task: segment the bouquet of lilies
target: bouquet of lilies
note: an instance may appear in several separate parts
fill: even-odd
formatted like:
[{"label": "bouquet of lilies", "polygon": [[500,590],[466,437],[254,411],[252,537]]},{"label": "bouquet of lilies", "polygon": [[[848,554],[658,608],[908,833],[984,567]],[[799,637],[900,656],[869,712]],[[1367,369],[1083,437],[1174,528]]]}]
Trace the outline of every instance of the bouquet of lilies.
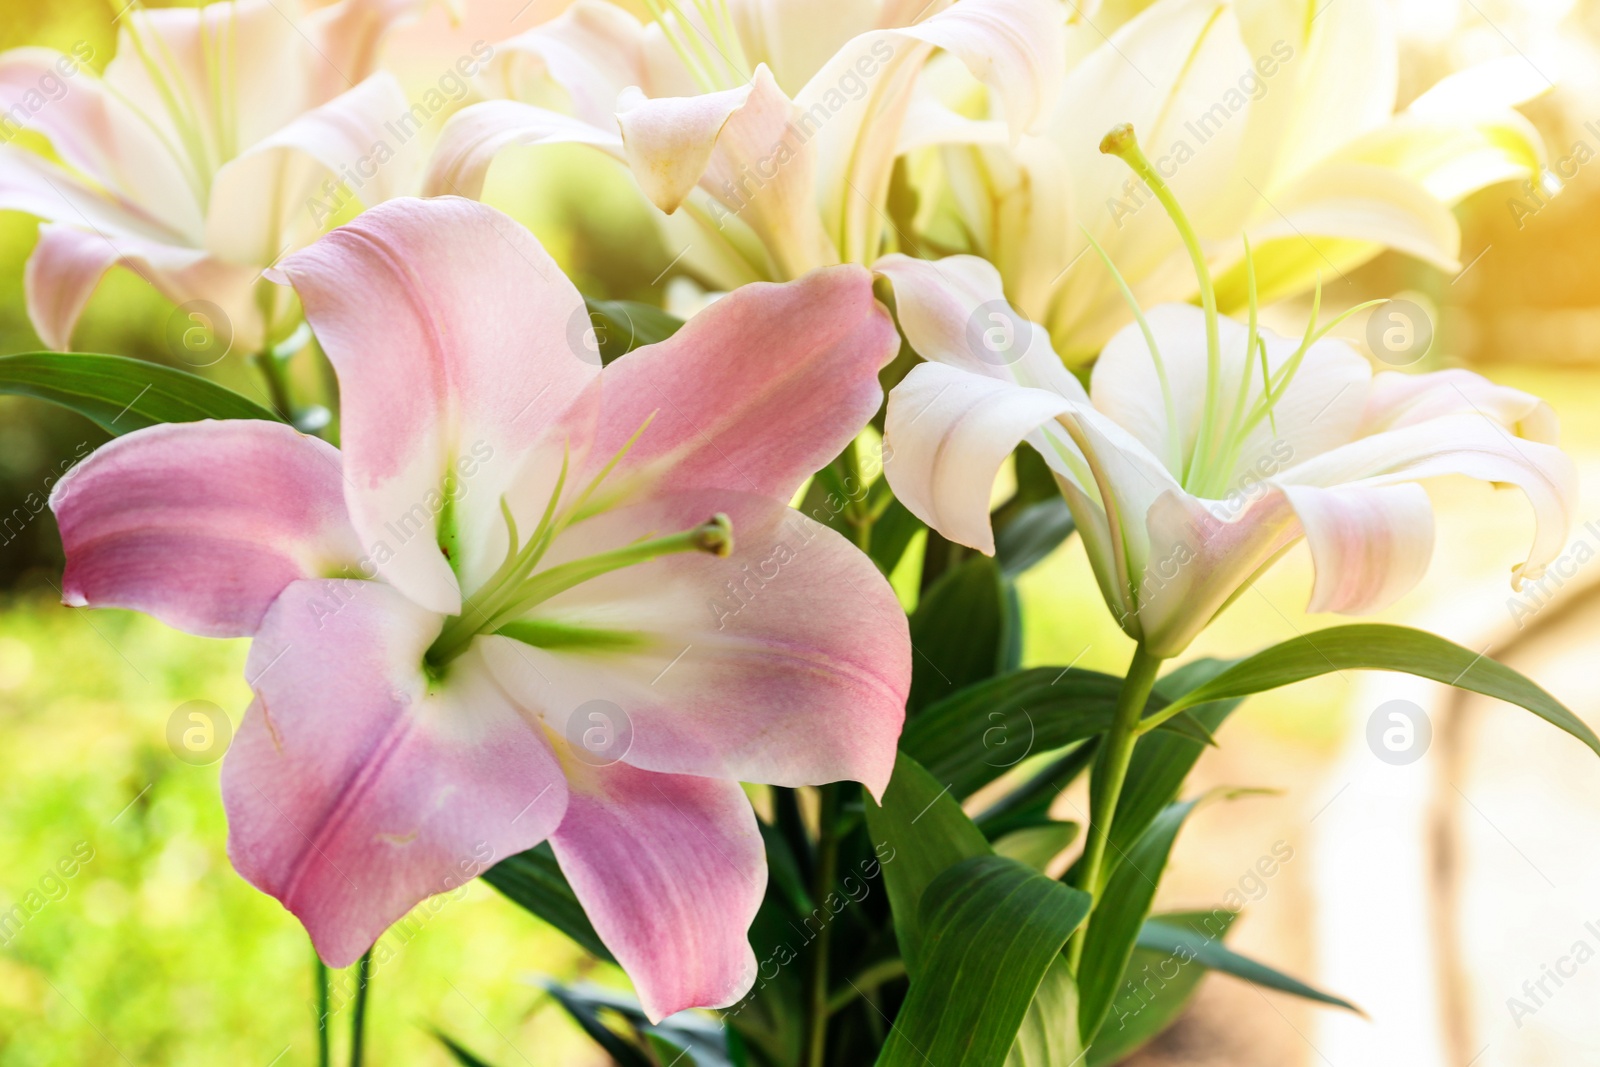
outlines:
[{"label": "bouquet of lilies", "polygon": [[[326,972],[358,963],[364,999],[379,937],[424,902],[479,877],[628,976],[635,996],[552,985],[552,993],[621,1065],[1114,1065],[1182,1012],[1195,983],[1138,983],[1151,953],[1347,1009],[1348,1003],[1226,947],[1232,913],[1152,915],[1160,875],[1197,796],[1186,777],[1242,699],[1333,670],[1404,671],[1523,707],[1600,753],[1600,738],[1542,688],[1499,663],[1423,631],[1375,623],[1333,626],[1232,661],[1184,658],[1196,636],[1302,539],[1316,567],[1309,610],[1357,615],[1384,609],[1424,578],[1435,538],[1427,481],[1452,473],[1522,491],[1537,530],[1511,581],[1535,580],[1565,545],[1577,481],[1544,402],[1464,370],[1382,371],[1335,330],[1366,305],[1325,312],[1319,282],[1390,249],[1459,270],[1458,199],[1541,170],[1540,140],[1514,107],[1544,87],[1523,65],[1496,63],[1451,75],[1396,114],[1397,45],[1379,0],[1158,0],[1103,13],[1057,0],[586,0],[473,58],[472,99],[426,140],[395,128],[416,107],[381,63],[383,37],[420,6],[410,0],[222,0],[199,8],[127,9],[110,63],[29,47],[0,54],[0,206],[42,219],[24,281],[28,313],[48,351],[0,357],[0,388],[73,408],[113,436],[54,488],[69,605],[137,609],[192,635],[253,638],[245,673],[253,695],[220,771],[233,868],[302,923]],[[530,231],[483,200],[498,159],[578,144],[630,179],[695,292],[693,316],[584,296]],[[1018,576],[1075,537],[1129,646],[1126,676],[1020,662]],[[200,370],[72,349],[74,328],[104,273],[131,270],[179,307],[184,345],[246,353],[253,385],[235,392]],[[1302,329],[1283,337],[1261,321],[1266,305],[1310,295]],[[1028,752],[996,761],[993,741],[1027,721]]]}]

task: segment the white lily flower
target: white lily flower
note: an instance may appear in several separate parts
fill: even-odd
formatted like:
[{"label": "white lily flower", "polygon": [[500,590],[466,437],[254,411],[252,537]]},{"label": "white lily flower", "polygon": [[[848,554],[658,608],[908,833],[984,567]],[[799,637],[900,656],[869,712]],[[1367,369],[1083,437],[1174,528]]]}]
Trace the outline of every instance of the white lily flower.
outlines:
[{"label": "white lily flower", "polygon": [[998,266],[1012,301],[1048,327],[1056,348],[1072,364],[1088,361],[1131,318],[1113,280],[1094,263],[1089,236],[1110,253],[1143,306],[1197,295],[1186,255],[1146,185],[1095,150],[1104,131],[1126,121],[1140,131],[1152,159],[1188,206],[1205,245],[1223,310],[1242,310],[1246,302],[1243,235],[1251,242],[1263,301],[1294,295],[1352,269],[1385,248],[1397,249],[1452,273],[1460,268],[1460,230],[1448,206],[1488,184],[1536,177],[1544,163],[1542,140],[1513,106],[1549,88],[1543,74],[1522,58],[1490,63],[1444,79],[1396,115],[1400,52],[1384,0],[1273,0],[1245,5],[1211,0],[1160,0],[1103,39],[1091,26],[1073,27],[1074,63],[1042,135],[1008,145],[990,120],[987,93],[946,63],[929,69],[917,104],[965,127],[967,144],[917,154],[912,168],[920,199],[917,232],[937,246],[979,254]]},{"label": "white lily flower", "polygon": [[1258,328],[1253,300],[1248,324],[1219,316],[1200,244],[1148,162],[1144,172],[1177,219],[1200,280],[1204,310],[1185,304],[1160,305],[1114,336],[1094,366],[1088,391],[1064,366],[1042,326],[1029,322],[1006,303],[995,267],[970,255],[931,261],[889,256],[876,269],[893,283],[902,332],[924,360],[891,392],[885,436],[886,474],[899,500],[943,536],[989,554],[995,550],[989,515],[990,491],[1000,464],[1025,440],[1053,470],[1079,529],[1105,598],[1125,632],[1158,659],[1174,656],[1301,537],[1309,546],[1317,572],[1308,610],[1364,614],[1387,606],[1421,580],[1431,557],[1435,523],[1423,480],[1453,473],[1521,489],[1533,506],[1537,530],[1526,560],[1513,570],[1513,584],[1536,579],[1564,547],[1578,490],[1575,467],[1558,447],[1556,418],[1540,399],[1460,369],[1426,374],[1373,373],[1368,360],[1313,321],[1300,341]]},{"label": "white lily flower", "polygon": [[[47,346],[66,350],[76,322],[102,276],[114,265],[132,269],[175,303],[206,300],[226,315],[234,343],[254,349],[266,338],[275,286],[258,287],[262,271],[282,255],[312,241],[337,212],[316,210],[329,203],[370,205],[399,194],[412,175],[389,158],[406,151],[383,125],[405,115],[408,101],[394,77],[374,70],[377,47],[392,23],[422,7],[420,0],[344,0],[328,5],[279,5],[270,0],[229,0],[199,8],[133,9],[120,16],[117,52],[101,76],[84,65],[93,53],[85,44],[70,55],[34,46],[0,53],[0,127],[9,137],[0,147],[0,208],[27,212],[45,219],[25,276],[29,316]],[[44,138],[50,154],[30,150],[18,130]]]},{"label": "white lily flower", "polygon": [[869,263],[900,242],[885,207],[894,163],[904,143],[937,141],[938,130],[923,127],[924,111],[910,109],[917,71],[937,49],[943,49],[992,90],[1013,136],[1037,125],[1065,74],[1064,9],[1054,0],[875,0],[649,0],[656,18],[646,24],[606,0],[579,0],[560,16],[496,47],[495,90],[509,97],[468,107],[447,124],[429,170],[426,191],[478,197],[493,158],[508,146],[564,142],[589,144],[624,163],[685,247],[684,262],[712,284],[728,290],[755,279],[793,279],[816,267],[842,262]]}]

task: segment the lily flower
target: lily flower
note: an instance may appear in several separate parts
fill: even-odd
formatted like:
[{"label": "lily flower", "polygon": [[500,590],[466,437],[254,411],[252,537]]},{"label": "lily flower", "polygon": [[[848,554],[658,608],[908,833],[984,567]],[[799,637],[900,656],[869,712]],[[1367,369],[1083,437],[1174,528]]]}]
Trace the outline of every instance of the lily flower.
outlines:
[{"label": "lily flower", "polygon": [[918,106],[943,108],[948,123],[966,123],[970,144],[947,145],[913,155],[911,171],[920,202],[915,233],[938,249],[974,253],[997,264],[1013,304],[1047,327],[1056,349],[1074,366],[1089,361],[1131,317],[1114,280],[1097,268],[1090,238],[1113,257],[1142,306],[1196,297],[1195,277],[1149,186],[1095,150],[1104,132],[1121,122],[1139,129],[1153,161],[1193,214],[1226,313],[1245,309],[1244,239],[1252,244],[1261,301],[1307,293],[1322,278],[1341,276],[1388,247],[1453,273],[1461,268],[1460,228],[1449,207],[1488,184],[1537,178],[1545,161],[1542,138],[1514,106],[1550,88],[1543,74],[1522,57],[1485,64],[1445,78],[1396,114],[1400,59],[1392,14],[1383,0],[1328,3],[1294,0],[1241,4],[1212,0],[1160,0],[1105,37],[1086,24],[1069,28],[1075,59],[1042,133],[1011,144],[992,117],[988,91],[948,63],[929,66]]},{"label": "lily flower", "polygon": [[911,347],[924,358],[890,394],[885,429],[886,476],[900,501],[943,536],[989,554],[995,551],[988,504],[997,468],[1026,440],[1050,466],[1075,520],[1102,592],[1124,631],[1158,659],[1176,656],[1267,568],[1303,537],[1317,572],[1308,611],[1358,614],[1381,610],[1416,585],[1427,569],[1434,542],[1434,512],[1421,482],[1452,473],[1521,489],[1532,505],[1537,528],[1526,560],[1513,570],[1513,585],[1538,578],[1564,546],[1578,492],[1575,467],[1558,447],[1556,418],[1540,399],[1460,369],[1425,374],[1373,373],[1369,361],[1318,324],[1316,310],[1302,338],[1286,338],[1258,325],[1254,300],[1246,323],[1220,315],[1201,245],[1167,188],[1124,126],[1106,138],[1107,150],[1130,160],[1176,219],[1200,281],[1203,306],[1159,305],[1113,337],[1094,366],[1087,392],[1052,348],[1047,331],[1006,304],[996,268],[970,255],[929,261],[889,256],[876,268],[893,284],[901,326]]},{"label": "lily flower", "polygon": [[900,240],[886,210],[894,162],[907,143],[934,143],[946,132],[940,115],[931,126],[911,105],[917,73],[936,48],[949,53],[993,90],[1013,135],[1033,127],[1055,95],[1065,68],[1064,9],[1054,0],[875,0],[839,0],[773,3],[751,0],[649,0],[655,18],[646,24],[608,0],[579,0],[557,18],[497,46],[489,85],[508,97],[467,107],[447,124],[430,164],[425,191],[479,197],[493,158],[511,145],[585,143],[627,165],[694,273],[725,291],[759,279],[786,280],[825,264],[870,263]]},{"label": "lily flower", "polygon": [[[326,220],[312,202],[329,189],[367,206],[396,195],[408,179],[405,166],[389,159],[406,151],[383,127],[408,109],[397,80],[373,69],[378,45],[392,23],[421,7],[419,0],[344,0],[290,17],[275,0],[229,0],[200,7],[144,9],[135,2],[120,18],[117,53],[99,76],[85,64],[93,56],[85,44],[72,55],[31,46],[0,53],[0,131],[0,208],[27,212],[45,220],[25,273],[27,308],[35,329],[49,348],[68,350],[75,324],[102,276],[115,265],[133,270],[176,304],[203,299],[222,311],[237,345],[257,349],[276,325],[271,286],[257,287],[262,271],[285,252],[314,240]],[[24,128],[33,138],[34,151],[16,136]]]},{"label": "lily flower", "polygon": [[589,326],[584,301],[529,232],[481,203],[453,199],[389,201],[282,262],[339,377],[343,449],[275,423],[240,421],[160,425],[119,437],[81,464],[52,496],[68,560],[63,586],[68,604],[139,609],[195,635],[254,637],[246,670],[255,696],[221,770],[231,858],[238,872],[298,916],[327,964],[347,966],[421,899],[456,888],[495,861],[547,840],[600,936],[634,980],[650,1018],[737,1001],[756,975],[747,933],[767,881],[762,837],[740,781],[796,786],[853,778],[879,796],[892,770],[911,668],[907,625],[887,582],[848,541],[785,505],[805,478],[850,442],[882,400],[876,372],[896,352],[896,333],[860,267],[836,267],[786,285],[752,285],[716,303],[670,338],[598,368],[572,330]]}]

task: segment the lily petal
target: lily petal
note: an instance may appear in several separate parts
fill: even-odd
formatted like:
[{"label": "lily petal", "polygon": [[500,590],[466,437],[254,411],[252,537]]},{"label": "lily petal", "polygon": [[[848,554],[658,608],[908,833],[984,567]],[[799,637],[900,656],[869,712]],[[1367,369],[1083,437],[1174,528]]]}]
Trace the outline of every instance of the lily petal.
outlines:
[{"label": "lily petal", "polygon": [[344,510],[339,453],[328,444],[281,424],[241,420],[160,425],[138,430],[102,446],[56,486],[51,496],[67,559],[63,583],[64,601],[77,606],[118,607],[142,611],[187,632],[216,638],[254,634],[271,604],[289,583],[354,567],[361,552]]},{"label": "lily petal", "polygon": [[1025,386],[1046,389],[1077,402],[1088,402],[1088,395],[1051,348],[1047,332],[1007,303],[999,273],[993,265],[977,256],[954,256],[935,261],[916,259],[893,253],[878,260],[872,269],[893,284],[898,319],[912,348],[925,359]]},{"label": "lily petal", "polygon": [[1373,488],[1347,487],[1328,489],[1290,485],[1282,487],[1302,525],[1317,571],[1308,611],[1359,614],[1381,610],[1412,589],[1425,575],[1435,543],[1433,509],[1426,490],[1414,483]]},{"label": "lily petal", "polygon": [[524,618],[551,632],[614,637],[612,642],[554,643],[539,648],[498,637],[484,642],[484,653],[505,686],[528,706],[539,706],[551,731],[581,744],[584,708],[595,700],[608,701],[628,724],[629,742],[614,756],[646,770],[793,786],[851,779],[879,795],[888,782],[903,718],[911,655],[906,623],[891,588],[866,557],[833,531],[772,499],[717,490],[667,493],[649,502],[615,509],[570,528],[549,550],[550,565],[633,543],[645,536],[689,528],[719,511],[731,518],[735,548],[726,559],[700,553],[668,556],[588,581],[541,604]]},{"label": "lily petal", "polygon": [[606,0],[578,0],[557,17],[497,45],[490,75],[507,99],[528,101],[540,98],[539,79],[547,79],[565,91],[572,115],[602,130],[614,126],[618,99],[624,88],[647,85],[643,40],[644,26],[626,10]]},{"label": "lily petal", "polygon": [[262,318],[252,299],[257,271],[223,262],[197,250],[153,242],[138,237],[85,231],[69,224],[47,223],[40,226],[39,239],[25,270],[24,285],[29,317],[44,343],[54,350],[67,351],[77,322],[103,275],[113,266],[126,266],[176,304],[202,298],[222,308],[235,346],[247,350],[260,343]]},{"label": "lily petal", "polygon": [[914,367],[890,395],[885,424],[885,472],[897,497],[911,512],[949,539],[992,555],[995,549],[989,514],[990,492],[1001,465],[1027,435],[1074,407],[1067,399],[1047,390],[1019,386],[938,363],[925,363]]},{"label": "lily petal", "polygon": [[568,759],[571,792],[563,822],[550,839],[557,859],[600,936],[633,980],[644,1012],[654,1023],[684,1008],[730,1006],[751,988],[756,976],[756,958],[746,935],[764,894],[767,874],[762,841],[751,805],[735,781],[642,771],[623,763],[597,769]]},{"label": "lily petal", "polygon": [[377,70],[381,47],[389,32],[402,23],[418,16],[427,5],[427,0],[339,0],[311,12],[304,19],[306,32],[314,42],[318,58],[312,58],[308,64],[313,80],[312,99],[319,102],[329,100],[368,78]]},{"label": "lily petal", "polygon": [[[79,173],[92,179],[99,187],[125,203],[144,204],[144,211],[159,213],[161,224],[181,233],[198,233],[201,219],[197,197],[174,192],[188,188],[190,178],[142,118],[106,90],[105,85],[75,57],[43,48],[16,48],[0,54],[0,131],[13,131],[19,124],[46,137],[57,155]],[[63,88],[59,96],[46,97],[40,91],[54,84]]]},{"label": "lily petal", "polygon": [[1280,484],[1332,487],[1348,484],[1383,486],[1457,473],[1489,483],[1513,485],[1522,490],[1533,507],[1536,529],[1526,562],[1513,569],[1513,585],[1536,578],[1564,550],[1577,500],[1577,473],[1571,458],[1553,445],[1517,438],[1485,414],[1451,414],[1365,437],[1292,467],[1276,479]]},{"label": "lily petal", "polygon": [[369,207],[401,194],[414,177],[415,148],[402,143],[390,158],[385,124],[406,113],[407,99],[395,77],[380,72],[325,104],[303,114],[222,167],[215,176],[207,217],[206,247],[218,256],[236,263],[270,264],[286,249],[308,243],[342,204],[341,199],[318,188],[326,180],[350,185],[357,201]]},{"label": "lily petal", "polygon": [[497,100],[471,105],[451,117],[446,123],[430,160],[423,187],[426,196],[453,195],[476,198],[481,195],[489,169],[497,155],[507,147],[543,144],[574,143],[590,145],[622,161],[624,144],[615,129],[605,128],[546,109],[512,101]]},{"label": "lily petal", "polygon": [[399,199],[377,206],[282,263],[281,273],[296,287],[317,337],[337,370],[344,399],[342,437],[350,516],[381,575],[423,606],[448,615],[460,611],[459,573],[482,572],[481,543],[463,533],[501,528],[500,499],[516,480],[522,460],[551,433],[600,369],[584,360],[570,338],[589,325],[581,296],[533,236],[506,215],[474,201],[445,198],[434,200]]},{"label": "lily petal", "polygon": [[229,854],[235,868],[256,887],[278,899],[304,923],[322,960],[338,968],[352,963],[391,925],[425,897],[459,888],[497,860],[539,844],[562,822],[567,791],[560,767],[543,738],[493,682],[473,649],[454,661],[441,681],[427,678],[421,660],[444,621],[380,582],[303,580],[286,589],[264,620],[246,667],[256,698],[224,762],[221,785],[229,823]]},{"label": "lily petal", "polygon": [[697,185],[756,232],[773,260],[773,275],[787,279],[836,260],[816,214],[814,170],[805,117],[777,85],[769,69],[760,64],[747,86],[694,96],[648,99],[636,91],[624,94],[617,117],[632,172],[647,197],[664,212],[674,212]]},{"label": "lily petal", "polygon": [[[298,73],[321,61],[294,22],[270,0],[235,0],[198,8],[134,8],[121,17],[116,55],[105,68],[104,83],[114,94],[130,103],[170,145],[179,146],[190,168],[204,175],[241,150],[257,143],[315,102],[306,79],[285,76],[286,70]],[[218,60],[228,56],[227,76],[219,73]]]},{"label": "lily petal", "polygon": [[608,367],[603,378],[600,422],[592,462],[605,463],[649,418],[651,423],[617,472],[663,490],[724,488],[788,501],[807,477],[839,453],[876,411],[883,398],[877,375],[898,351],[898,336],[886,312],[873,297],[870,274],[858,266],[838,266],[817,271],[789,284],[748,284],[712,304],[667,341],[635,350]]}]

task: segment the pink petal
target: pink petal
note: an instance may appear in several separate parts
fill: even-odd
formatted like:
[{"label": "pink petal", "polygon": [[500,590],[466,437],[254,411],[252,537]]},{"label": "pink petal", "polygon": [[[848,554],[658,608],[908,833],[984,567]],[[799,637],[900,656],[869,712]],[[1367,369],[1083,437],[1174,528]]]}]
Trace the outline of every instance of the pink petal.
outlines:
[{"label": "pink petal", "polygon": [[175,627],[204,636],[230,637],[254,634],[271,603],[290,582],[358,567],[360,548],[344,512],[339,453],[326,443],[279,424],[243,420],[159,425],[136,431],[102,446],[55,487],[51,498],[67,559],[62,592],[69,605],[130,608],[148,613]]},{"label": "pink petal", "polygon": [[727,488],[787,501],[809,475],[837,455],[875,413],[883,397],[876,374],[897,352],[898,338],[889,316],[873,297],[870,275],[859,267],[842,266],[821,270],[788,284],[755,283],[742,287],[702,311],[669,340],[631,352],[607,368],[601,383],[601,417],[591,462],[603,464],[653,415],[651,423],[618,470],[659,489]]},{"label": "pink petal", "polygon": [[731,517],[735,550],[727,559],[696,553],[665,557],[588,581],[536,607],[529,619],[634,635],[636,646],[607,650],[536,648],[499,637],[483,643],[486,656],[505,686],[527,706],[540,708],[550,730],[581,744],[590,702],[608,700],[626,742],[611,754],[643,769],[794,786],[852,779],[879,795],[891,775],[910,674],[910,646],[905,618],[889,585],[865,556],[829,529],[772,500],[729,491],[671,493],[648,503],[613,510],[573,527],[550,548],[549,565],[695,526],[719,511]]},{"label": "pink petal", "polygon": [[1358,614],[1382,610],[1414,587],[1426,573],[1435,541],[1433,509],[1426,490],[1414,483],[1373,488],[1353,487],[1322,489],[1306,486],[1282,486],[1304,529],[1316,568],[1316,579],[1307,611]]},{"label": "pink petal", "polygon": [[221,788],[229,820],[229,857],[242,876],[281,902],[304,923],[320,956],[332,967],[353,963],[387,928],[427,896],[456,889],[497,861],[541,842],[562,820],[567,790],[559,766],[543,739],[491,681],[473,649],[451,663],[441,680],[424,676],[422,658],[444,621],[380,582],[302,581],[287,588],[264,620],[246,667],[256,698],[224,762]]},{"label": "pink petal", "polygon": [[[283,262],[281,271],[298,291],[310,322],[340,377],[347,503],[355,526],[382,576],[420,604],[446,615],[460,610],[457,570],[477,573],[498,563],[480,558],[474,531],[503,530],[499,504],[528,454],[555,427],[597,372],[571,340],[590,325],[583,300],[531,233],[492,207],[448,197],[436,200],[399,199],[380,205]],[[454,546],[455,557],[448,560],[440,545]]]},{"label": "pink petal", "polygon": [[750,989],[756,977],[756,960],[746,934],[763,897],[767,874],[763,846],[751,805],[736,782],[641,771],[622,763],[597,769],[569,759],[570,795],[565,816],[550,840],[561,867],[600,936],[633,980],[644,1012],[653,1022],[690,1007],[722,1007],[734,1003]]},{"label": "pink petal", "polygon": [[[420,162],[418,142],[401,140],[389,127],[407,115],[407,98],[398,81],[387,73],[376,74],[319,107],[306,112],[220,168],[213,182],[206,223],[206,246],[218,256],[237,263],[270,264],[287,248],[308,243],[350,199],[369,207],[408,191]],[[329,193],[326,181],[348,187],[349,192]]]}]

